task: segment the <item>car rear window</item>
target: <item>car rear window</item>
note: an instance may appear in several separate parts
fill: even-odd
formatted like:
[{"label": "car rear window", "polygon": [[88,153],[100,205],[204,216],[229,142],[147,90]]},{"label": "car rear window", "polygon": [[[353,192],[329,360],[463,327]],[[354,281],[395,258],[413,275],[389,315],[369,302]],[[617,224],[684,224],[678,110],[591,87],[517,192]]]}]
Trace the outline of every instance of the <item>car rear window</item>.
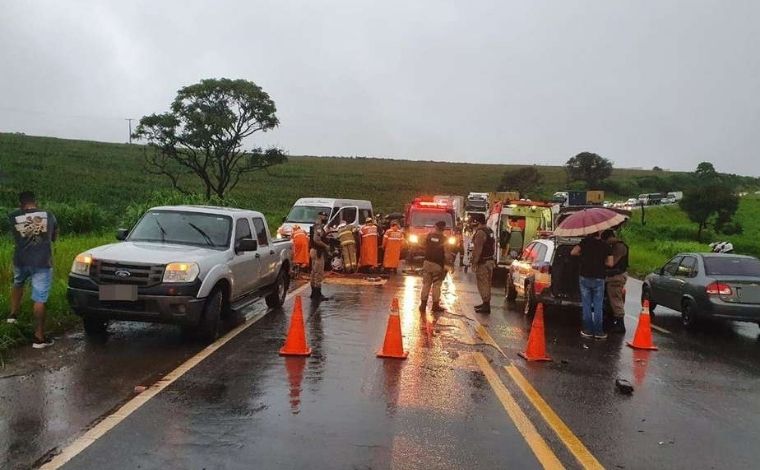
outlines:
[{"label": "car rear window", "polygon": [[736,275],[743,276],[756,276],[760,277],[760,260],[754,258],[750,258],[723,256],[716,256],[714,257],[705,257],[704,261],[706,274],[716,276]]}]

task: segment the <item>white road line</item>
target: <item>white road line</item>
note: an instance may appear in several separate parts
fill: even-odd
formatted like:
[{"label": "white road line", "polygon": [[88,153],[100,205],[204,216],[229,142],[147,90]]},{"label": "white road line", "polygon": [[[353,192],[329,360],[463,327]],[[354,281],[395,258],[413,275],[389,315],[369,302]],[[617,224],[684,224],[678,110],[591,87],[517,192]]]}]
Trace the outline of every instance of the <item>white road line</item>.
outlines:
[{"label": "white road line", "polygon": [[[102,420],[68,446],[59,454],[40,468],[44,470],[58,469],[84,450],[163,390],[235,337],[259,320],[264,317],[266,312],[259,314],[247,316],[245,322],[214,342],[186,361],[147,389],[129,401],[113,413]],[[292,292],[287,296],[286,301],[297,295],[310,284],[305,284]]]}]

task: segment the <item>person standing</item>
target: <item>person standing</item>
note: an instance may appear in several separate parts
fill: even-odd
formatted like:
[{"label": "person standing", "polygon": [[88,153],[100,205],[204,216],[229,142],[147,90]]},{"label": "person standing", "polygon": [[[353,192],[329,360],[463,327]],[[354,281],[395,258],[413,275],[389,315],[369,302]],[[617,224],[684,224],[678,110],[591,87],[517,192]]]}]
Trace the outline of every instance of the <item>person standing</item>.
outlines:
[{"label": "person standing", "polygon": [[580,286],[583,314],[581,336],[588,338],[606,339],[607,335],[603,332],[603,309],[605,285],[606,269],[613,265],[610,246],[601,240],[599,232],[587,236],[571,250],[571,255],[580,257]]},{"label": "person standing", "polygon": [[311,265],[311,271],[310,282],[312,291],[310,298],[319,301],[330,300],[323,295],[321,288],[324,277],[325,261],[329,247],[326,236],[324,225],[327,221],[328,216],[326,212],[319,212],[317,220],[311,229],[310,240],[311,247],[310,251]]},{"label": "person standing", "polygon": [[435,231],[427,235],[425,246],[425,256],[423,264],[423,281],[419,311],[425,313],[427,306],[428,299],[432,288],[433,305],[432,312],[443,312],[444,308],[440,305],[441,289],[442,282],[445,277],[446,273],[445,267],[446,263],[445,238],[444,230],[446,225],[444,221],[440,221],[435,224]]},{"label": "person standing", "polygon": [[32,346],[37,350],[53,345],[53,340],[45,335],[45,322],[46,312],[45,307],[51,287],[53,274],[52,245],[57,239],[57,223],[53,213],[38,208],[34,193],[26,191],[19,194],[20,208],[9,215],[9,220],[15,243],[13,262],[13,285],[11,293],[10,313],[7,319],[7,323],[16,323],[21,306],[25,284],[31,283],[31,298],[34,304],[33,309],[35,324],[35,331]]},{"label": "person standing", "polygon": [[491,287],[494,267],[495,267],[494,257],[495,253],[495,236],[492,230],[486,226],[485,216],[482,214],[474,214],[473,219],[478,223],[472,239],[473,246],[472,265],[475,271],[478,290],[482,300],[481,304],[475,307],[475,311],[479,313],[490,314]]},{"label": "person standing", "polygon": [[352,273],[356,272],[358,267],[357,260],[357,255],[356,244],[354,234],[354,225],[344,224],[338,229],[338,237],[341,247],[341,256],[342,254],[344,272],[348,273]]},{"label": "person standing", "polygon": [[400,229],[397,221],[393,220],[390,227],[383,236],[383,242],[382,246],[383,250],[383,268],[387,270],[392,270],[396,273],[399,266],[403,237],[403,233]]},{"label": "person standing", "polygon": [[624,292],[627,279],[627,270],[629,263],[629,248],[623,241],[619,240],[613,230],[605,230],[600,237],[610,246],[613,265],[607,270],[606,277],[606,288],[614,318],[609,332],[621,334],[626,332],[624,320],[625,314],[625,299]]},{"label": "person standing", "polygon": [[375,225],[372,218],[368,217],[360,230],[361,240],[359,264],[360,268],[367,268],[372,271],[378,264],[378,230],[377,225]]},{"label": "person standing", "polygon": [[294,225],[292,228],[292,234],[291,236],[293,244],[293,262],[295,269],[296,276],[300,274],[301,270],[305,270],[310,265],[309,258],[310,257],[309,250],[309,238],[307,233],[298,225]]}]

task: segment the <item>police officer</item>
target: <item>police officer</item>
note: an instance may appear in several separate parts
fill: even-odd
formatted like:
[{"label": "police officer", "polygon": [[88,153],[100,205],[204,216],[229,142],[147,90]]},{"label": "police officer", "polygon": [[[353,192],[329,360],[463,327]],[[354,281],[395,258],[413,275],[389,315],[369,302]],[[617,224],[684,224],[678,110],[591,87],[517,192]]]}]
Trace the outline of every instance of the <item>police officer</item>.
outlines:
[{"label": "police officer", "polygon": [[327,222],[328,214],[323,212],[319,212],[317,220],[311,229],[310,240],[311,247],[310,251],[311,267],[310,283],[312,289],[310,298],[319,301],[329,300],[329,298],[323,296],[321,289],[324,274],[325,260],[329,247],[327,240],[324,224]]},{"label": "police officer", "polygon": [[623,241],[619,240],[613,230],[605,230],[601,236],[602,240],[607,242],[610,247],[613,260],[613,266],[607,269],[605,284],[607,294],[614,317],[610,331],[612,333],[622,334],[626,332],[625,321],[625,287],[627,280],[627,270],[629,263],[629,248]]},{"label": "police officer", "polygon": [[425,312],[427,307],[427,302],[432,287],[433,303],[432,312],[443,312],[444,308],[440,305],[441,289],[442,282],[446,274],[445,266],[446,262],[445,241],[444,229],[446,225],[444,221],[440,221],[435,224],[435,231],[429,234],[426,239],[425,248],[425,256],[423,264],[423,282],[421,294],[420,312]]},{"label": "police officer", "polygon": [[478,290],[482,300],[481,304],[475,307],[475,311],[481,313],[490,314],[491,287],[493,271],[495,266],[494,258],[495,252],[495,236],[492,230],[486,226],[485,214],[473,214],[472,217],[477,224],[472,240],[473,246],[472,265],[475,270]]}]

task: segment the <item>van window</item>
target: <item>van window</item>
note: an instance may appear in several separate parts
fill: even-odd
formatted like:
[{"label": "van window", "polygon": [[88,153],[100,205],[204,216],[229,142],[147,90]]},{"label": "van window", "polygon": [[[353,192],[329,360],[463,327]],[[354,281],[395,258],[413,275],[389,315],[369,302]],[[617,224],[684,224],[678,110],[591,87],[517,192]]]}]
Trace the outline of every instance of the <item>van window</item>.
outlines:
[{"label": "van window", "polygon": [[[354,207],[345,207],[339,217],[343,220],[348,224],[353,224],[357,222],[357,209]],[[359,220],[358,223],[363,223],[365,220]]]},{"label": "van window", "polygon": [[370,209],[360,209],[359,214],[360,212],[359,222],[362,223],[369,217],[373,217],[372,210]]},{"label": "van window", "polygon": [[239,219],[236,224],[235,235],[235,241],[236,243],[243,239],[252,239],[252,234],[251,230],[250,225],[247,219]]},{"label": "van window", "polygon": [[268,239],[265,225],[262,219],[258,218],[254,218],[253,221],[254,228],[256,232],[257,241],[259,246],[268,246]]}]

